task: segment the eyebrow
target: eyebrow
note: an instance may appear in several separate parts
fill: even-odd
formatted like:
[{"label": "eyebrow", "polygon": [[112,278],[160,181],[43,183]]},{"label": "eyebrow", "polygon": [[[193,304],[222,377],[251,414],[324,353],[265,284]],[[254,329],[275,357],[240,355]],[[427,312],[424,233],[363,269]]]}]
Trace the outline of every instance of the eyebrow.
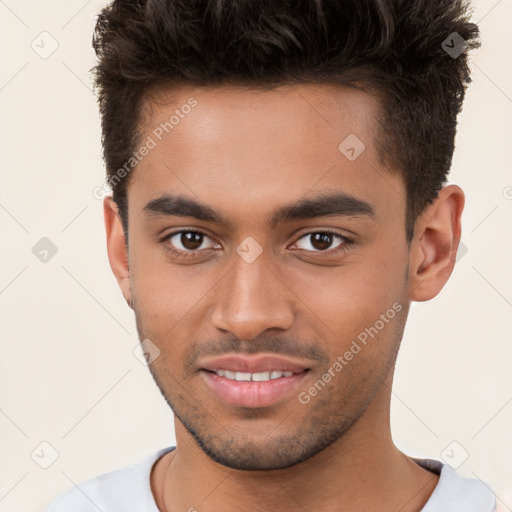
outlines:
[{"label": "eyebrow", "polygon": [[[362,216],[375,217],[375,209],[371,203],[342,192],[336,192],[327,194],[322,194],[313,198],[300,200],[280,207],[272,213],[269,222],[270,227],[274,227],[281,223],[293,220],[302,220],[333,216],[354,217]],[[161,216],[169,216],[190,217],[203,221],[210,221],[226,225],[230,224],[228,220],[219,212],[205,204],[184,196],[167,194],[148,202],[143,209],[146,217]]]}]

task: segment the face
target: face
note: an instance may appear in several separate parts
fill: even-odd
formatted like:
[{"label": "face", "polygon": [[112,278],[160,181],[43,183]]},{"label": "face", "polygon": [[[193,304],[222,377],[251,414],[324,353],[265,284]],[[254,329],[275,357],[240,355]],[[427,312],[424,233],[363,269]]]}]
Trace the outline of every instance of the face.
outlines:
[{"label": "face", "polygon": [[394,364],[407,314],[407,274],[408,250],[405,233],[406,192],[402,177],[382,166],[377,155],[374,130],[380,107],[373,96],[354,89],[326,86],[303,85],[266,91],[237,88],[180,88],[155,95],[146,113],[143,142],[150,149],[133,172],[128,189],[129,221],[129,283],[126,293],[133,303],[140,340],[150,340],[148,352],[159,356],[150,364],[151,373],[177,418],[210,458],[234,469],[263,469],[285,468],[308,459],[342,437],[375,400]]}]

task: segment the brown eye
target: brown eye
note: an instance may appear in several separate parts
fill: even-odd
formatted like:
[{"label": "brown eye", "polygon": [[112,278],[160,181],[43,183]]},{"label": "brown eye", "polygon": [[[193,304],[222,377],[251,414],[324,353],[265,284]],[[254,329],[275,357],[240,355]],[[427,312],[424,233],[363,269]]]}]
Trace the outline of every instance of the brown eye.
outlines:
[{"label": "brown eye", "polygon": [[332,243],[333,236],[329,234],[321,233],[316,233],[311,236],[311,245],[315,248],[319,250],[325,250],[329,248]]},{"label": "brown eye", "polygon": [[[334,246],[335,249],[341,245],[350,243],[350,241],[345,237],[336,233],[327,231],[320,231],[318,232],[308,233],[301,238],[297,244],[300,249],[316,252],[325,252],[329,249],[333,249],[332,245],[335,239],[341,240],[339,241],[341,242]],[[306,241],[301,248],[299,242],[304,240]]]},{"label": "brown eye", "polygon": [[188,250],[193,250],[198,249],[201,245],[203,241],[203,235],[199,233],[195,232],[184,232],[180,234],[179,242]]},{"label": "brown eye", "polygon": [[166,236],[162,241],[168,245],[170,250],[177,253],[181,253],[185,255],[198,253],[200,250],[213,248],[215,244],[213,240],[204,233],[196,231],[191,231],[181,230],[183,231],[174,232]]}]

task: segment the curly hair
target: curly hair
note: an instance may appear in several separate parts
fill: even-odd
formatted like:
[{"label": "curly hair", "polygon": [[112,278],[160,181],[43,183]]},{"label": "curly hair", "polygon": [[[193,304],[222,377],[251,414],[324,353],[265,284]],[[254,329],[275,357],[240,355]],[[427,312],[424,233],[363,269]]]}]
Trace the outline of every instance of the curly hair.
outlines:
[{"label": "curly hair", "polygon": [[[470,6],[463,0],[115,0],[99,13],[92,42],[98,61],[92,70],[101,114],[103,155],[109,185],[117,169],[125,165],[141,141],[144,102],[154,89],[181,84],[200,86],[234,84],[265,89],[287,84],[322,83],[362,88],[377,95],[382,109],[376,140],[381,161],[404,176],[407,191],[406,232],[408,243],[412,240],[416,219],[433,200],[446,182],[453,156],[457,120],[470,79],[467,51],[480,47],[478,26],[470,21]],[[128,233],[127,188],[131,174],[113,185],[113,199],[118,205],[126,237]]]}]

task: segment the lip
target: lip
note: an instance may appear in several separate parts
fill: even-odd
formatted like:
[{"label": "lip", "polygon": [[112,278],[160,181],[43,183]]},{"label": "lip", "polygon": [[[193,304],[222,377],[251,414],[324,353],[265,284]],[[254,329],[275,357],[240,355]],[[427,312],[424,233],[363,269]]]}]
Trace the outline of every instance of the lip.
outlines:
[{"label": "lip", "polygon": [[255,356],[239,355],[228,355],[204,360],[197,365],[202,369],[211,371],[220,370],[225,370],[254,373],[269,371],[290,371],[295,373],[299,373],[310,368],[307,363],[274,355],[259,355]]},{"label": "lip", "polygon": [[252,408],[264,407],[272,405],[284,400],[291,395],[293,391],[297,388],[308,373],[307,369],[288,377],[282,377],[265,381],[238,381],[219,376],[213,372],[205,370],[201,370],[201,374],[207,386],[222,400],[229,404],[241,407]]},{"label": "lip", "polygon": [[[253,356],[241,355],[229,355],[200,361],[199,366],[201,375],[208,388],[223,401],[229,404],[249,408],[266,407],[287,399],[300,384],[309,372],[311,366],[302,361],[269,354]],[[255,373],[271,371],[283,371],[293,372],[293,375],[265,381],[238,381],[217,375],[214,370],[229,370],[234,372]]]}]

